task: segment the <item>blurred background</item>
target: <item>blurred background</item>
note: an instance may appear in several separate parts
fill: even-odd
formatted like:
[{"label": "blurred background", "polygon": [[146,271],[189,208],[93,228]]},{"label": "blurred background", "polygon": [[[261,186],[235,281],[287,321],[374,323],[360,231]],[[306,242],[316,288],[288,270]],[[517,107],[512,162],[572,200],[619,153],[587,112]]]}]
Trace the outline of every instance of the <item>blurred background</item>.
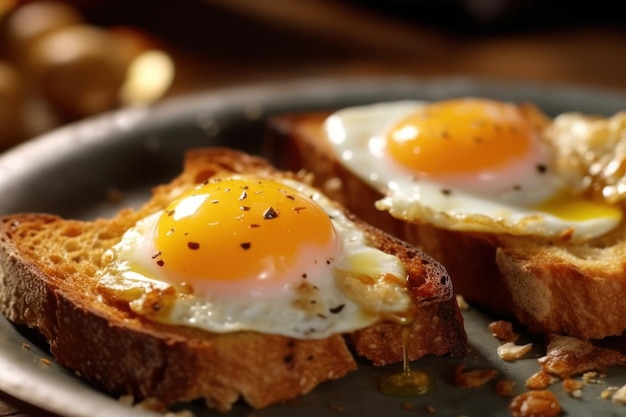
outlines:
[{"label": "blurred background", "polygon": [[464,75],[505,80],[532,80],[626,91],[626,19],[617,1],[513,0],[93,0],[44,1],[0,0],[0,151],[55,127],[117,107],[156,102],[183,94],[236,85],[308,77],[383,75],[387,74],[426,77]]}]

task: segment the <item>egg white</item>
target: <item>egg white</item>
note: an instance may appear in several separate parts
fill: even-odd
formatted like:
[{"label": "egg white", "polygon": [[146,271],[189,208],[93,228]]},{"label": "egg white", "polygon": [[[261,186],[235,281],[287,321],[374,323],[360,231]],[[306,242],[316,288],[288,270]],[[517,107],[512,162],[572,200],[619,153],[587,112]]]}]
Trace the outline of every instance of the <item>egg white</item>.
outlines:
[{"label": "egg white", "polygon": [[537,150],[517,163],[495,172],[486,172],[470,179],[455,176],[434,179],[426,176],[418,176],[389,157],[384,151],[384,137],[391,127],[412,112],[423,106],[428,102],[404,100],[395,102],[381,103],[345,108],[334,113],[324,122],[325,131],[337,157],[346,168],[365,182],[386,196],[375,204],[378,209],[387,211],[394,217],[411,222],[427,222],[439,227],[452,230],[552,237],[566,235],[585,239],[601,235],[615,227],[620,220],[613,218],[597,218],[579,221],[568,220],[534,209],[536,205],[569,190],[577,178],[582,182],[577,173],[564,175],[551,169],[553,148],[540,141]]},{"label": "egg white", "polygon": [[[342,211],[323,195],[303,183],[290,179],[279,179],[278,181],[307,194],[328,213],[340,241],[340,252],[329,262],[318,262],[314,270],[308,270],[306,280],[299,271],[293,271],[294,279],[280,291],[253,296],[246,293],[244,288],[239,296],[219,294],[188,294],[179,290],[169,300],[170,306],[165,313],[150,314],[151,297],[155,294],[173,288],[166,275],[154,265],[152,234],[161,212],[155,213],[141,220],[126,232],[120,242],[105,254],[105,261],[108,265],[100,278],[100,289],[108,296],[128,301],[131,310],[152,320],[170,324],[196,327],[212,332],[254,331],[300,338],[323,338],[338,333],[350,332],[371,325],[383,316],[400,315],[409,311],[412,301],[406,287],[404,266],[398,258],[369,246],[365,234]],[[353,289],[364,285],[360,279],[363,275],[373,278],[374,283],[367,285],[366,291]],[[389,280],[389,276],[397,277],[397,281]],[[211,277],[211,271],[207,269],[207,278]]]}]

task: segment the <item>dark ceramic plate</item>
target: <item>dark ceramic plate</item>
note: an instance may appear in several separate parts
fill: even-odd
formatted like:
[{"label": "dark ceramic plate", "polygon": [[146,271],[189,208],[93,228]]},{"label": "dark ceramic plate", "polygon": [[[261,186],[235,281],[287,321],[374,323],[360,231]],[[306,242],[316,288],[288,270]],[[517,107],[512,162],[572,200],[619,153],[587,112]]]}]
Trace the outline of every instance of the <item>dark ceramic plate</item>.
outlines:
[{"label": "dark ceramic plate", "polygon": [[[189,148],[203,146],[229,146],[255,153],[260,152],[265,120],[270,115],[286,111],[323,109],[370,102],[405,98],[438,99],[455,96],[482,96],[508,100],[534,102],[551,115],[571,110],[609,115],[626,107],[626,95],[558,86],[472,80],[461,78],[421,80],[402,78],[377,78],[373,79],[349,79],[309,80],[208,92],[163,103],[153,108],[140,108],[118,111],[62,128],[8,152],[0,157],[0,214],[23,211],[56,213],[68,217],[85,219],[111,215],[124,206],[135,206],[147,198],[150,187],[173,177],[180,171],[183,151]],[[449,382],[455,364],[464,363],[470,368],[497,368],[501,377],[517,381],[517,392],[522,392],[525,379],[539,369],[535,359],[542,353],[540,345],[525,359],[512,363],[503,362],[496,355],[497,341],[486,328],[492,318],[474,310],[464,312],[472,350],[466,359],[424,358],[412,364],[413,368],[424,369],[437,379],[436,387],[426,395],[414,398],[395,398],[383,396],[376,387],[380,377],[399,370],[399,366],[375,368],[363,362],[359,370],[340,380],[324,383],[295,404],[273,406],[255,413],[240,403],[227,416],[283,417],[297,414],[304,417],[326,415],[352,416],[383,415],[390,417],[427,414],[426,407],[433,406],[437,416],[508,416],[508,399],[495,395],[492,383],[469,391],[456,388]],[[56,363],[38,336],[27,329],[14,326],[0,315],[0,392],[40,409],[67,416],[137,416],[153,414],[126,406],[90,386]],[[553,386],[568,416],[617,415],[625,409],[599,397],[605,386],[620,386],[626,383],[626,370],[613,367],[603,383],[586,386],[581,400],[567,396],[560,384]],[[175,409],[190,409],[198,416],[219,415],[193,402]],[[114,205],[108,197],[111,192],[119,193],[124,199]]]}]

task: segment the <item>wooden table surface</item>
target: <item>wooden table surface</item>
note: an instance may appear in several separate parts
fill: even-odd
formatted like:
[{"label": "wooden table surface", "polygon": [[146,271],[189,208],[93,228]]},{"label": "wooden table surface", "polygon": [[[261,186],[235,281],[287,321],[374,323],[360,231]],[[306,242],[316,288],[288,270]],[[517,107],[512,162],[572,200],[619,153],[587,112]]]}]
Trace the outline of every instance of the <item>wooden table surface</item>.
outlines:
[{"label": "wooden table surface", "polygon": [[[609,18],[576,19],[552,25],[544,15],[540,25],[533,25],[532,13],[525,13],[515,24],[515,30],[493,29],[494,24],[473,21],[469,30],[458,30],[397,17],[357,6],[357,1],[345,2],[329,0],[257,1],[235,0],[182,1],[180,9],[173,7],[174,2],[151,1],[149,11],[144,0],[122,5],[120,1],[80,2],[91,19],[102,25],[129,25],[141,28],[151,34],[174,59],[176,66],[176,78],[166,97],[172,97],[202,90],[269,81],[291,80],[306,77],[383,75],[387,74],[426,77],[461,75],[489,78],[571,84],[626,92],[626,26]],[[0,417],[46,415],[29,409],[27,405],[0,393]]]}]

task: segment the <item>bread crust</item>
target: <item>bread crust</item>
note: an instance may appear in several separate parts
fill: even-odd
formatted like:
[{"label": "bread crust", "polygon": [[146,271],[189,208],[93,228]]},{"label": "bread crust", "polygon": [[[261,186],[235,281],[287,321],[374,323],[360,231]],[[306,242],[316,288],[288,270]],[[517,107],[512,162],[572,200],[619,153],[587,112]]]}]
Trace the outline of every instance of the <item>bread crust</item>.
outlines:
[{"label": "bread crust", "polygon": [[[427,224],[414,224],[393,219],[387,212],[378,211],[373,203],[383,197],[381,193],[373,189],[350,172],[336,159],[321,125],[330,112],[312,112],[276,116],[269,124],[267,152],[279,167],[287,166],[291,169],[302,169],[313,174],[314,184],[371,224],[419,247],[445,266],[453,280],[455,292],[462,295],[472,304],[498,316],[516,319],[534,333],[557,333],[585,339],[596,339],[622,334],[626,328],[626,301],[622,296],[626,290],[626,224],[605,236],[585,243],[574,243],[566,241],[541,241],[520,237],[444,230]],[[295,157],[281,155],[284,148]]]},{"label": "bread crust", "polygon": [[[280,175],[265,160],[231,150],[214,148],[190,151],[186,157],[183,172],[170,183],[155,188],[151,200],[138,210],[124,210],[114,218],[84,222],[43,214],[17,214],[0,218],[0,310],[11,321],[38,329],[49,342],[51,352],[58,362],[113,395],[131,394],[137,399],[156,398],[164,405],[203,397],[211,408],[227,412],[237,400],[242,399],[254,408],[260,408],[305,394],[324,381],[341,377],[357,367],[357,363],[344,335],[334,335],[324,339],[300,340],[282,336],[247,332],[216,334],[196,329],[155,323],[133,314],[127,309],[104,303],[96,288],[98,270],[101,266],[102,253],[118,241],[125,230],[146,215],[164,207],[185,189],[215,175],[230,173],[252,173],[263,176]],[[452,295],[449,282],[432,282],[433,271],[448,278],[439,264],[404,243],[397,241],[360,222],[374,244],[385,250],[399,253],[411,274],[421,277],[420,286],[423,296],[416,297],[417,315],[412,327],[414,343],[409,346],[410,358],[416,359],[426,354],[444,354],[461,355],[467,351],[467,341],[460,313]],[[395,346],[401,343],[397,324],[382,323],[348,336],[348,341],[360,355],[367,357],[378,365],[402,360]]]}]

